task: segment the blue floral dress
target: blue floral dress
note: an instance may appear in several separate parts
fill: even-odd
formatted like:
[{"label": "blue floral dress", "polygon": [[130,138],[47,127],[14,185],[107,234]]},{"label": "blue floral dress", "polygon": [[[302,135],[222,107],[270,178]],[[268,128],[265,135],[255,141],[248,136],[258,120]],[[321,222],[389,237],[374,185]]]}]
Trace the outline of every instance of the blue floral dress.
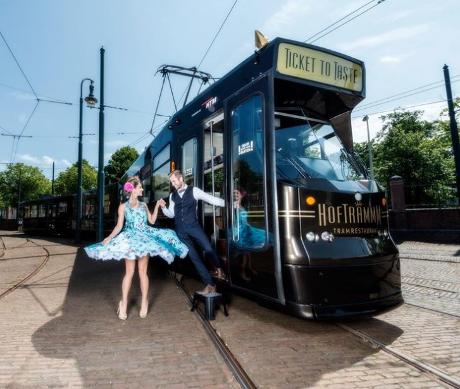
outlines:
[{"label": "blue floral dress", "polygon": [[126,201],[124,210],[125,223],[122,231],[105,246],[101,243],[96,243],[84,248],[87,254],[90,258],[101,260],[117,260],[128,259],[133,260],[146,255],[155,256],[159,256],[169,263],[173,262],[175,255],[184,258],[188,253],[188,248],[178,237],[174,231],[169,229],[160,229],[152,227],[147,224],[147,207],[145,203],[139,202],[139,207],[133,208]]}]

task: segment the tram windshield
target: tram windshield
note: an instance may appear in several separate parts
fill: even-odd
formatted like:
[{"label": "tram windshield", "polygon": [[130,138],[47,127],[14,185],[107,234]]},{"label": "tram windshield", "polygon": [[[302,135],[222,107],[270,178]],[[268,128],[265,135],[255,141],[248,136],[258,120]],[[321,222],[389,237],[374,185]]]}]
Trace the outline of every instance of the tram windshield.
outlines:
[{"label": "tram windshield", "polygon": [[334,182],[342,187],[339,182],[357,182],[369,188],[373,186],[369,183],[365,169],[361,164],[351,153],[346,150],[330,124],[325,122],[316,122],[300,116],[281,113],[277,113],[275,121],[276,129],[275,133],[277,169],[278,178],[291,180],[314,179],[323,179]]}]

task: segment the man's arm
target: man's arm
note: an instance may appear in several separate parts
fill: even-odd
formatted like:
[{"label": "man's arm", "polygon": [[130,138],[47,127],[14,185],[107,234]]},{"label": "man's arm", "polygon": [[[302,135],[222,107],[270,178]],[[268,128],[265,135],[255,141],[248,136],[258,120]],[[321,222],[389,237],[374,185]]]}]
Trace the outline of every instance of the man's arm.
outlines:
[{"label": "man's arm", "polygon": [[196,200],[201,200],[209,204],[221,207],[225,207],[225,201],[222,199],[211,195],[206,193],[200,189],[196,187],[193,187],[193,195]]},{"label": "man's arm", "polygon": [[161,208],[164,215],[168,217],[169,218],[174,218],[174,202],[172,199],[172,193],[169,197],[169,207],[164,206],[164,207]]}]

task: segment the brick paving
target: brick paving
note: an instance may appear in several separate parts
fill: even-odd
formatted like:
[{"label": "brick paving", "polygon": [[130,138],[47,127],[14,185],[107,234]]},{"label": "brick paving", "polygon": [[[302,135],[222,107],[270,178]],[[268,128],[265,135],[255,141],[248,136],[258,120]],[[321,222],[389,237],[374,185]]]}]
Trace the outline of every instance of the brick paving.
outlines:
[{"label": "brick paving", "polygon": [[444,244],[432,244],[416,242],[405,242],[399,246],[401,258],[402,286],[404,299],[408,303],[427,308],[432,309],[460,317],[460,245]]},{"label": "brick paving", "polygon": [[[120,263],[92,263],[75,247],[45,240],[32,239],[35,243],[45,246],[51,255],[48,264],[23,286],[0,300],[0,388],[94,387],[101,388],[238,388],[237,383],[185,302],[183,294],[160,270],[161,266],[151,266],[151,310],[145,320],[138,318],[137,287],[133,291],[128,321],[120,321],[115,314],[115,307],[118,301],[122,267]],[[14,242],[26,243],[22,237],[7,238],[3,236],[6,246],[11,248]],[[10,274],[9,284],[17,278],[4,270],[8,261],[0,260],[0,274]],[[29,263],[30,272],[34,269],[35,263]],[[19,263],[24,260],[18,258],[12,261]]]},{"label": "brick paving", "polygon": [[[354,335],[331,323],[314,322],[300,319],[265,308],[245,298],[234,296],[229,309],[230,316],[226,317],[219,310],[212,324],[254,382],[261,388],[426,388],[442,388],[446,386],[432,377],[393,357],[383,351],[374,349],[362,342]],[[403,329],[388,323],[385,327],[391,344],[403,335]],[[185,282],[188,289],[193,290],[201,285],[188,278]]]},{"label": "brick paving", "polygon": [[[235,388],[239,386],[185,302],[183,294],[165,274],[160,262],[151,261],[151,310],[146,320],[138,318],[137,279],[132,293],[130,316],[126,323],[117,319],[115,313],[122,273],[121,263],[94,263],[86,259],[82,252],[68,242],[34,238],[27,242],[22,235],[0,235],[0,288],[8,288],[38,266],[49,251],[50,257],[45,267],[24,285],[0,300],[0,388],[80,387],[123,388],[129,387],[212,388]],[[234,295],[227,318],[220,310],[212,323],[251,378],[261,388],[439,388],[447,385],[381,350],[375,349],[333,323],[321,323],[303,320],[260,306],[256,302]],[[439,308],[454,309],[458,291],[459,246],[449,245],[431,246],[405,241],[401,247],[404,296],[409,301],[421,300],[433,310],[425,309],[406,304],[395,310],[371,319],[352,321],[347,324],[420,361],[434,366],[452,376],[460,377],[460,323],[457,317],[435,312]],[[192,290],[202,286],[195,281],[186,278],[186,285]]]}]

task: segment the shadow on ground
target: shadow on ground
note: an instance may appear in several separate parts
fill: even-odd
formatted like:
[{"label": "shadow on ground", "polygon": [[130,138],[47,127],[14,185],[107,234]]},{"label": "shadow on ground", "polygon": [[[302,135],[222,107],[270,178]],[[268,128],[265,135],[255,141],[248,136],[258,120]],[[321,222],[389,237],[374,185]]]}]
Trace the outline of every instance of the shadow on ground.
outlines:
[{"label": "shadow on ground", "polygon": [[[116,315],[116,309],[121,293],[120,289],[124,268],[123,262],[108,261],[104,262],[91,261],[81,248],[76,257],[63,307],[61,316],[53,319],[41,327],[33,334],[32,341],[35,348],[42,356],[55,359],[75,359],[79,372],[79,379],[83,387],[91,386],[104,387],[114,384],[133,387],[145,384],[146,374],[148,379],[156,378],[151,374],[154,363],[169,344],[164,340],[171,336],[170,330],[158,317],[164,308],[156,305],[166,286],[173,283],[168,276],[167,269],[160,260],[152,259],[149,268],[151,284],[149,303],[152,311],[146,319],[140,319],[138,313],[140,306],[138,278],[136,273],[131,291],[129,317],[127,321],[120,321]],[[49,376],[46,380],[47,385],[64,385],[70,377],[54,378]]]}]

